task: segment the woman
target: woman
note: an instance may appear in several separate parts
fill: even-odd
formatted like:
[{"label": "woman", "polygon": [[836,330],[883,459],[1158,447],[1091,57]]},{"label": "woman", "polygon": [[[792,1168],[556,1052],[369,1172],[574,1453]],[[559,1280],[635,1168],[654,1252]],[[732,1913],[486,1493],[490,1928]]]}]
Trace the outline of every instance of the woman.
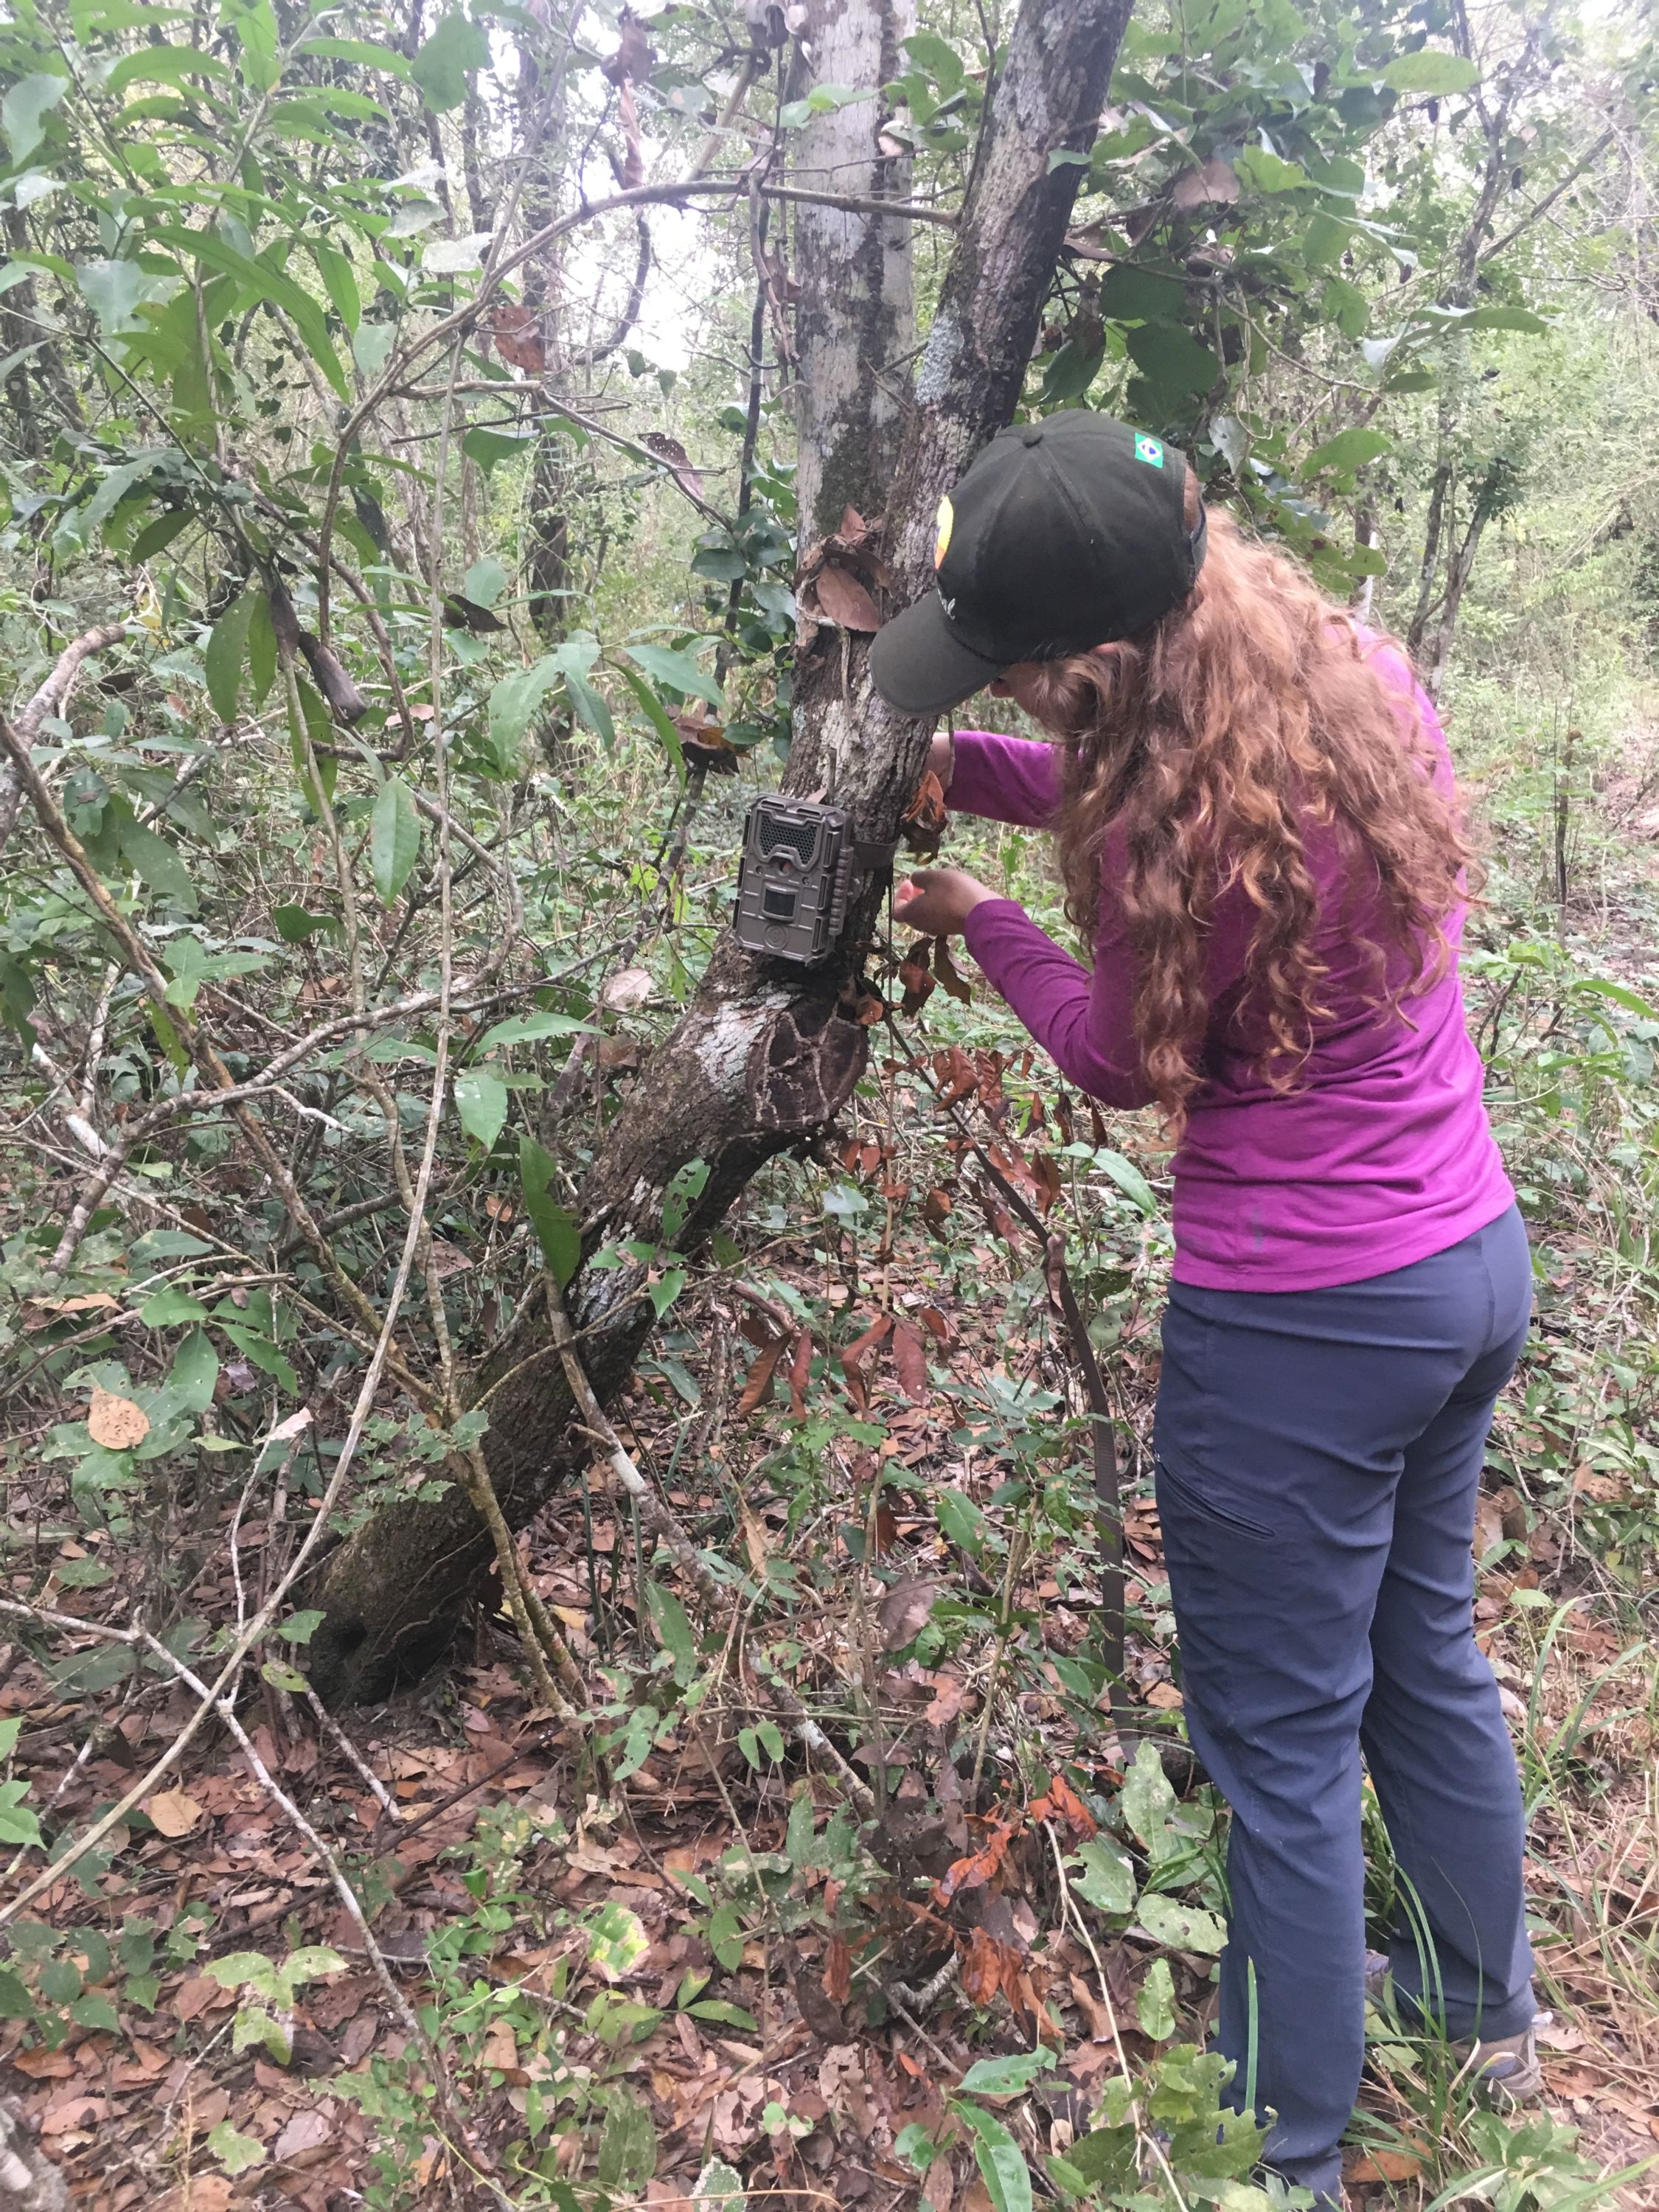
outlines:
[{"label": "woman", "polygon": [[1398,649],[1361,631],[1287,561],[1206,514],[1183,457],[1158,441],[1083,410],[1000,434],[940,507],[937,592],[878,633],[872,669],[881,692],[906,712],[939,714],[987,684],[1054,736],[1054,746],[971,732],[934,740],[932,760],[954,808],[1055,833],[1068,915],[1094,949],[1089,973],[1011,902],[955,868],[921,869],[901,890],[897,921],[925,934],[957,933],[1066,1078],[1109,1107],[1157,1106],[1173,1135],[1176,1251],[1154,1431],[1157,1486],[1192,1740],[1233,1810],[1218,2035],[1241,2106],[1252,2063],[1272,2167],[1330,2206],[1341,2203],[1339,2143],[1360,2078],[1364,1997],[1386,1969],[1364,1951],[1361,1752],[1367,1762],[1410,1899],[1391,1946],[1396,2002],[1475,2045],[1472,2069],[1510,2100],[1536,2090],[1518,1777],[1492,1674],[1472,1636],[1472,1525],[1492,1411],[1527,1335],[1532,1284],[1527,1238],[1486,1118],[1455,969],[1466,861],[1443,732]]}]

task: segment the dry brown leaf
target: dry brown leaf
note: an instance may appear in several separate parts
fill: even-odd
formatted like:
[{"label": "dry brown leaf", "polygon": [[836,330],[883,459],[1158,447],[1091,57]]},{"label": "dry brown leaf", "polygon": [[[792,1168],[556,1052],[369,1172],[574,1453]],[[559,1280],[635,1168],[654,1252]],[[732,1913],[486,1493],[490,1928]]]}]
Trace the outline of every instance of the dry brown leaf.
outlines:
[{"label": "dry brown leaf", "polygon": [[495,309],[490,331],[501,358],[511,366],[518,367],[534,377],[542,375],[546,368],[545,349],[535,313],[518,303],[505,303]]},{"label": "dry brown leaf", "polygon": [[915,1405],[926,1404],[930,1392],[926,1358],[921,1337],[906,1322],[896,1319],[892,1339],[894,1363],[903,1392]]},{"label": "dry brown leaf", "polygon": [[880,628],[881,617],[866,586],[849,571],[827,562],[808,588],[808,593],[816,602],[816,610],[841,628],[857,632],[872,633]]},{"label": "dry brown leaf", "polygon": [[851,1991],[851,1949],[843,1936],[836,1933],[831,1938],[826,1949],[822,1980],[824,1993],[837,2005],[844,2005],[849,2001]]},{"label": "dry brown leaf", "polygon": [[1236,203],[1241,195],[1237,175],[1226,161],[1213,156],[1197,169],[1186,171],[1178,179],[1170,196],[1175,207],[1188,210],[1207,204]]},{"label": "dry brown leaf", "polygon": [[769,1399],[775,1370],[787,1339],[781,1335],[773,1338],[751,1364],[737,1408],[738,1417],[746,1417]]},{"label": "dry brown leaf", "polygon": [[892,1586],[885,1594],[876,1611],[885,1650],[892,1651],[912,1641],[930,1617],[936,1594],[936,1586],[921,1577],[908,1576]]},{"label": "dry brown leaf", "polygon": [[798,1419],[804,1419],[806,1412],[805,1394],[809,1380],[814,1340],[810,1330],[802,1329],[797,1338],[788,1376],[792,1414]]},{"label": "dry brown leaf", "polygon": [[149,1799],[144,1808],[160,1833],[171,1840],[191,1833],[203,1816],[203,1808],[200,1803],[180,1789],[176,1788],[158,1793]]},{"label": "dry brown leaf", "polygon": [[30,1304],[49,1312],[68,1314],[93,1310],[119,1310],[120,1301],[106,1291],[71,1297],[60,1299],[34,1297],[27,1301]]},{"label": "dry brown leaf", "polygon": [[752,1568],[757,1574],[764,1577],[771,1553],[764,1525],[745,1500],[739,1498],[738,1506],[745,1547]]},{"label": "dry brown leaf", "polygon": [[108,1450],[131,1449],[142,1443],[149,1434],[151,1424],[141,1407],[130,1399],[112,1394],[94,1384],[88,1425],[93,1441]]},{"label": "dry brown leaf", "polygon": [[1430,2155],[1426,2145],[1419,2149],[1396,2150],[1380,2148],[1360,2155],[1345,2168],[1344,2178],[1347,2182],[1366,2183],[1408,2181],[1421,2172]]}]

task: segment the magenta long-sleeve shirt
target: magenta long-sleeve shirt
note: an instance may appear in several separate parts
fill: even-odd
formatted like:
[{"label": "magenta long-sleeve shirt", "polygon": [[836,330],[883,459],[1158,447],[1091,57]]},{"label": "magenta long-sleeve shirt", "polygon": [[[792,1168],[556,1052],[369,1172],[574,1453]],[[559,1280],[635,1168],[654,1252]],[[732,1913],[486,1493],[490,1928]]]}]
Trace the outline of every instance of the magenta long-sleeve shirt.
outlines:
[{"label": "magenta long-sleeve shirt", "polygon": [[[1321,899],[1316,957],[1327,972],[1321,992],[1330,1015],[1316,1023],[1312,1051],[1293,1092],[1274,1093],[1255,1071],[1264,1037],[1243,986],[1255,914],[1241,886],[1223,891],[1213,909],[1209,951],[1210,1014],[1203,1072],[1174,1161],[1175,1279],[1198,1286],[1285,1291],[1333,1286],[1382,1274],[1445,1249],[1504,1214],[1514,1198],[1484,1111],[1481,1060],[1468,1036],[1456,967],[1393,1012],[1375,1006],[1375,969],[1362,945],[1365,918],[1347,895],[1343,854],[1334,833],[1314,830],[1306,847]],[[1051,939],[1016,902],[994,898],[973,908],[963,930],[969,951],[1065,1076],[1088,1095],[1111,1108],[1137,1108],[1151,1102],[1131,1018],[1135,963],[1113,880],[1123,866],[1122,840],[1108,836],[1092,974]],[[1059,756],[1048,744],[972,731],[957,733],[949,805],[963,811],[1029,828],[1051,827],[1060,802]],[[1450,784],[1451,769],[1438,719],[1398,655],[1377,653],[1378,671],[1412,700],[1437,753],[1436,777]],[[1454,951],[1462,936],[1462,909],[1447,925]]]}]

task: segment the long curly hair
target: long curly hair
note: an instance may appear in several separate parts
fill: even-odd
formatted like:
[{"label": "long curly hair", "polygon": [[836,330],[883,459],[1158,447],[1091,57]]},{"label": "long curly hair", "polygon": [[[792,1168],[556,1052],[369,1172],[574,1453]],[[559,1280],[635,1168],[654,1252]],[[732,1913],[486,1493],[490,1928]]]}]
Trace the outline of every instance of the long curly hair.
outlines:
[{"label": "long curly hair", "polygon": [[1257,1062],[1258,1077],[1280,1093],[1296,1089],[1322,1017],[1319,898],[1307,855],[1310,834],[1334,831],[1344,855],[1347,912],[1374,973],[1373,1003],[1393,1010],[1443,976],[1451,959],[1445,924],[1463,896],[1473,856],[1451,798],[1432,778],[1432,748],[1406,701],[1370,661],[1376,645],[1290,560],[1245,536],[1228,515],[1210,514],[1207,558],[1188,599],[1148,629],[1112,650],[1058,660],[1035,678],[1026,703],[1066,752],[1056,841],[1068,916],[1093,947],[1108,832],[1124,840],[1125,871],[1115,885],[1138,961],[1133,1017],[1146,1079],[1175,1136],[1197,1086],[1209,1012],[1206,973],[1208,923],[1218,896],[1241,884],[1258,917],[1246,967],[1245,1003],[1261,1018],[1268,1041]]}]

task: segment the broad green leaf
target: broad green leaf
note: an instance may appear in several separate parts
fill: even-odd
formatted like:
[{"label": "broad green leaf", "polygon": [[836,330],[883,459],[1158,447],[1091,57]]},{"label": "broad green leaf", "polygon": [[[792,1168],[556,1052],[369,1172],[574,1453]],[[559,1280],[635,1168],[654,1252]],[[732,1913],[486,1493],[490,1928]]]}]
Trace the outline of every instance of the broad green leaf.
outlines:
[{"label": "broad green leaf", "polygon": [[1478,307],[1468,317],[1465,327],[1479,331],[1509,331],[1534,335],[1546,334],[1551,326],[1543,318],[1532,312],[1513,306],[1493,305]]},{"label": "broad green leaf", "polygon": [[137,322],[135,311],[138,302],[152,295],[153,281],[135,261],[125,259],[86,261],[75,264],[74,274],[83,295],[106,335],[132,329]]},{"label": "broad green leaf", "polygon": [[146,46],[117,63],[111,71],[105,88],[111,98],[118,98],[133,82],[161,83],[181,88],[191,77],[227,82],[233,82],[233,71],[217,57],[193,46],[175,45]]},{"label": "broad green leaf", "polygon": [[674,765],[680,781],[684,782],[686,772],[683,749],[673,721],[642,674],[637,669],[624,667],[620,672],[644,714],[659,737]]},{"label": "broad green leaf", "polygon": [[1213,1913],[1156,1892],[1143,1893],[1138,1906],[1139,1925],[1155,1940],[1175,1948],[1212,1954],[1218,1953],[1224,1946],[1226,1938],[1224,1925]]},{"label": "broad green leaf", "polygon": [[1101,1911],[1115,1914],[1126,1914],[1133,1909],[1136,1893],[1136,1879],[1133,1864],[1127,1853],[1108,1838],[1097,1836],[1083,1844],[1076,1855],[1083,1872],[1072,1877],[1072,1886],[1078,1894]]},{"label": "broad green leaf", "polygon": [[1176,2033],[1173,1978],[1167,1961],[1160,1957],[1152,1964],[1137,1997],[1137,2017],[1143,2032],[1156,2043],[1166,2040]]},{"label": "broad green leaf", "polygon": [[1355,427],[1345,429],[1310,453],[1302,466],[1301,473],[1305,479],[1326,471],[1346,475],[1391,449],[1394,442],[1385,433],[1373,428]]},{"label": "broad green leaf", "polygon": [[1452,94],[1469,89],[1479,81],[1480,71],[1473,62],[1455,54],[1426,49],[1397,57],[1379,71],[1382,81],[1398,92],[1429,96]]},{"label": "broad green leaf", "polygon": [[1179,320],[1185,312],[1186,286],[1180,278],[1125,262],[1110,268],[1102,283],[1099,298],[1100,313],[1109,319],[1117,321]]},{"label": "broad green leaf", "polygon": [[708,1182],[710,1170],[708,1162],[699,1159],[686,1163],[673,1176],[665,1193],[662,1217],[662,1234],[665,1244],[677,1248],[691,1208]]},{"label": "broad green leaf", "polygon": [[692,2201],[696,2212],[746,2212],[746,2199],[743,2179],[723,2160],[713,2157],[702,2167],[695,2184]]},{"label": "broad green leaf", "polygon": [[507,570],[501,562],[492,556],[485,556],[473,562],[467,571],[463,582],[464,595],[472,603],[486,609],[493,609],[509,581]]},{"label": "broad green leaf", "polygon": [[687,696],[702,698],[716,708],[723,708],[725,699],[719,685],[701,670],[690,653],[649,643],[638,643],[623,647],[628,655],[652,682],[677,690]]},{"label": "broad green leaf", "polygon": [[241,74],[245,82],[254,93],[263,94],[275,88],[281,77],[279,29],[270,0],[227,0],[222,20],[236,36],[242,52]]},{"label": "broad green leaf", "polygon": [[580,1237],[576,1224],[552,1196],[549,1188],[555,1165],[544,1150],[526,1133],[520,1139],[520,1180],[526,1206],[549,1267],[562,1289],[574,1278],[580,1260]]},{"label": "broad green leaf", "polygon": [[422,251],[422,265],[428,273],[434,276],[456,275],[481,268],[490,241],[490,233],[469,233],[455,238],[429,240]]},{"label": "broad green leaf", "polygon": [[257,2138],[240,2134],[228,2119],[220,2122],[208,2132],[205,2139],[208,2149],[221,2163],[227,2172],[234,2176],[263,2162],[266,2156],[264,2147]]},{"label": "broad green leaf", "polygon": [[650,1940],[638,1915],[614,1900],[604,1906],[589,1923],[589,1963],[609,1981],[615,1983],[629,1974],[650,1948]]},{"label": "broad green leaf", "polygon": [[1578,991],[1605,998],[1644,1019],[1659,1022],[1659,1010],[1635,991],[1607,977],[1593,976],[1580,979],[1575,986]]},{"label": "broad green leaf", "polygon": [[320,1609],[308,1608],[296,1612],[280,1626],[277,1632],[285,1640],[294,1643],[308,1644],[325,1616]]},{"label": "broad green leaf", "polygon": [[602,695],[580,675],[568,667],[563,673],[564,684],[574,714],[581,723],[600,738],[608,749],[614,749],[616,739],[614,725],[608,705]]},{"label": "broad green leaf", "polygon": [[209,696],[222,723],[229,724],[235,720],[255,595],[245,591],[222,613],[210,636],[204,657]]},{"label": "broad green leaf", "polygon": [[977,2061],[969,2067],[957,2087],[960,2094],[1016,2094],[1028,2089],[1041,2073],[1051,2069],[1056,2063],[1054,2054],[1045,2045],[1036,2050]]},{"label": "broad green leaf", "polygon": [[262,1995],[268,1995],[272,1988],[274,1970],[270,1960],[264,1954],[250,1952],[238,1952],[202,1963],[201,1972],[228,1990],[251,1986]]},{"label": "broad green leaf", "polygon": [[382,322],[364,322],[358,326],[354,336],[352,348],[355,362],[365,378],[372,381],[379,377],[384,369],[396,337],[395,325]]},{"label": "broad green leaf", "polygon": [[985,1540],[985,1520],[978,1505],[963,1492],[949,1487],[939,1490],[936,1498],[936,1513],[941,1528],[947,1539],[976,1559],[982,1555]]},{"label": "broad green leaf", "polygon": [[495,1048],[532,1042],[576,1034],[595,1034],[594,1025],[573,1016],[554,1012],[544,1012],[508,1018],[493,1025],[477,1042],[473,1050],[483,1055]]},{"label": "broad green leaf", "polygon": [[503,778],[516,775],[520,748],[526,731],[547,693],[559,679],[562,672],[557,655],[549,653],[527,668],[495,684],[489,693],[489,725],[492,751]]},{"label": "broad green leaf", "polygon": [[874,88],[864,89],[833,84],[819,84],[803,98],[787,102],[778,109],[778,122],[782,130],[798,130],[810,122],[814,116],[834,112],[838,108],[875,98]]},{"label": "broad green leaf", "polygon": [[154,1328],[205,1321],[208,1316],[208,1308],[181,1285],[168,1285],[150,1296],[139,1309],[139,1318],[145,1327]]},{"label": "broad green leaf", "polygon": [[168,1372],[167,1386],[189,1411],[201,1413],[211,1404],[221,1364],[204,1329],[198,1327],[191,1330],[179,1344]]},{"label": "broad green leaf", "polygon": [[1258,145],[1245,145],[1233,159],[1232,167],[1242,179],[1261,192],[1273,194],[1295,189],[1310,182],[1306,173],[1297,164],[1287,161],[1269,149]]},{"label": "broad green leaf", "polygon": [[129,815],[117,821],[117,834],[121,857],[149,890],[173,901],[189,913],[197,912],[200,902],[189,867],[174,848],[159,835]]},{"label": "broad green leaf", "polygon": [[349,331],[355,336],[360,326],[362,307],[360,289],[349,260],[339,249],[325,240],[315,238],[309,242],[330,299]]},{"label": "broad green leaf", "polygon": [[489,1153],[505,1125],[508,1109],[508,1091],[500,1075],[486,1066],[474,1066],[463,1071],[455,1079],[453,1092],[457,1110],[464,1129]]},{"label": "broad green leaf", "polygon": [[975,2160],[995,2212],[1032,2212],[1033,2197],[1029,2167],[1017,2142],[1002,2122],[976,2106],[953,2099],[950,2108],[973,2134]]},{"label": "broad green leaf", "polygon": [[460,13],[452,12],[445,15],[416,52],[410,67],[410,75],[420,90],[427,107],[441,113],[460,105],[465,99],[467,74],[488,66],[490,58],[488,37],[483,29]]},{"label": "broad green leaf", "polygon": [[342,398],[349,398],[349,390],[318,301],[265,260],[240,252],[218,232],[164,225],[150,234],[155,243],[169,246],[220,272],[234,276],[254,297],[270,301],[287,313],[315,362]]},{"label": "broad green leaf", "polygon": [[334,917],[325,915],[313,915],[297,904],[283,904],[273,908],[273,917],[279,936],[283,942],[293,944],[303,943],[319,933],[338,927]]},{"label": "broad green leaf", "polygon": [[695,1662],[697,1654],[695,1634],[682,1602],[673,1593],[654,1581],[647,1580],[646,1585],[647,1607],[663,1645],[677,1661]]},{"label": "broad green leaf", "polygon": [[410,791],[401,777],[390,776],[381,787],[372,814],[370,846],[371,866],[377,893],[385,907],[392,905],[403,890],[418,856],[421,839],[421,823]]},{"label": "broad green leaf", "polygon": [[1176,1800],[1157,1749],[1152,1742],[1143,1740],[1138,1747],[1135,1760],[1125,1779],[1121,1801],[1123,1815],[1138,1840],[1147,1845],[1162,1833],[1176,1808]]},{"label": "broad green leaf", "polygon": [[358,63],[363,66],[379,70],[406,80],[411,72],[408,58],[385,45],[345,38],[318,37],[305,40],[302,49],[305,52]]},{"label": "broad green leaf", "polygon": [[1142,1172],[1121,1153],[1109,1148],[1103,1148],[1094,1153],[1096,1165],[1105,1173],[1147,1218],[1155,1218],[1158,1210],[1157,1199]]},{"label": "broad green leaf", "polygon": [[514,432],[477,425],[467,431],[463,440],[463,451],[488,472],[501,462],[523,458],[532,452],[538,441],[538,432]]},{"label": "broad green leaf", "polygon": [[275,679],[278,657],[278,650],[266,594],[262,589],[253,592],[247,635],[247,661],[253,705],[256,711],[263,706]]},{"label": "broad green leaf", "polygon": [[1160,400],[1182,401],[1186,396],[1208,391],[1220,372],[1215,355],[1193,337],[1185,328],[1170,323],[1148,322],[1129,330],[1125,339],[1129,356]]},{"label": "broad green leaf", "polygon": [[596,2179],[601,2191],[623,2190],[634,2196],[655,2173],[658,2158],[658,2140],[651,2110],[643,2099],[623,2083],[611,2087],[605,2100],[605,2118],[598,2145]]},{"label": "broad green leaf", "polygon": [[39,1845],[43,1840],[38,1816],[21,1802],[27,1793],[28,1784],[20,1780],[0,1783],[0,1843],[14,1845]]},{"label": "broad green leaf", "polygon": [[13,165],[21,168],[45,135],[45,117],[71,89],[68,76],[37,73],[26,76],[9,88],[0,105],[0,130],[6,137]]},{"label": "broad green leaf", "polygon": [[[1085,2186],[1097,2191],[1110,2202],[1112,2191],[1132,2191],[1139,2178],[1137,2130],[1132,2124],[1117,2126],[1097,2128],[1074,2141],[1063,2154],[1065,2161]],[[1262,2192],[1251,2192],[1261,2199],[1250,2212],[1268,2212],[1268,2201]]]}]

